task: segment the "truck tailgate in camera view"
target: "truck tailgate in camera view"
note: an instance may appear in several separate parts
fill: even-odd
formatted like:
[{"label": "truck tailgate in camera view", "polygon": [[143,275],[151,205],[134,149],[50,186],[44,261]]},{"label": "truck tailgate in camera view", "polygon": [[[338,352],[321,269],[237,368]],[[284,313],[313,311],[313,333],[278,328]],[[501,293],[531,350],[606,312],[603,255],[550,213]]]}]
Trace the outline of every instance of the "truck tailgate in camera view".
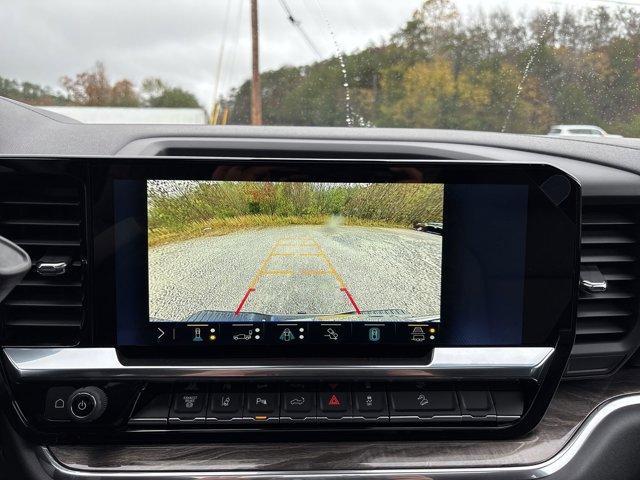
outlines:
[{"label": "truck tailgate in camera view", "polygon": [[149,311],[151,321],[241,321],[248,314],[321,316],[322,321],[331,320],[331,315],[350,314],[350,320],[438,320],[440,313],[442,229],[425,231],[416,226],[431,223],[442,225],[443,184],[348,184],[192,181],[148,181]]}]

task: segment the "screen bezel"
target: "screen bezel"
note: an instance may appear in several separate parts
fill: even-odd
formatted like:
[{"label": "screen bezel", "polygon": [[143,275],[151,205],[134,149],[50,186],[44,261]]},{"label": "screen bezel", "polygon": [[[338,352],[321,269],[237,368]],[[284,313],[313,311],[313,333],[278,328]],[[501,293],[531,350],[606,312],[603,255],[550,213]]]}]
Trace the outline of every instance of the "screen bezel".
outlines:
[{"label": "screen bezel", "polygon": [[[519,346],[555,346],[563,332],[567,338],[573,338],[579,268],[580,208],[580,187],[572,177],[549,165],[459,160],[357,160],[290,158],[213,158],[181,157],[179,163],[172,157],[118,159],[108,163],[95,159],[90,166],[93,228],[94,299],[100,300],[94,312],[94,344],[117,345],[116,318],[113,179],[147,180],[156,179],[350,182],[395,182],[418,181],[425,183],[522,184],[538,186],[552,176],[559,175],[567,179],[572,188],[558,207],[571,224],[561,238],[553,237],[553,243],[559,247],[550,249],[548,229],[533,226],[527,223],[526,272],[540,276],[540,258],[546,259],[550,266],[562,258],[570,259],[561,276],[572,284],[570,299],[565,294],[557,300],[567,306],[557,319],[541,321],[541,301],[548,301],[549,291],[541,291],[539,283],[525,278],[525,309],[523,313],[523,341]],[[421,357],[428,353],[424,347],[409,348],[381,345],[372,347],[339,349],[305,345],[301,348],[287,349],[286,355],[320,356],[389,355]],[[119,347],[124,351],[144,356],[164,355],[209,357],[222,356],[266,356],[273,347],[242,352],[239,347],[211,350],[170,346],[141,345],[134,347]]]}]

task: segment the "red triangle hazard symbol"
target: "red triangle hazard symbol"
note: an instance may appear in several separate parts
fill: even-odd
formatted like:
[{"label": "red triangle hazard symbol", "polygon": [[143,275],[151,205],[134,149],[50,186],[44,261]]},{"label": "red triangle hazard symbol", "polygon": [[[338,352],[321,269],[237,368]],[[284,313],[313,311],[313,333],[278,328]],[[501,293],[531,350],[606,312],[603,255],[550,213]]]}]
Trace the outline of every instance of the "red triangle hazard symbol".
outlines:
[{"label": "red triangle hazard symbol", "polygon": [[331,406],[339,406],[341,405],[340,401],[336,395],[334,393],[330,398],[328,404]]}]

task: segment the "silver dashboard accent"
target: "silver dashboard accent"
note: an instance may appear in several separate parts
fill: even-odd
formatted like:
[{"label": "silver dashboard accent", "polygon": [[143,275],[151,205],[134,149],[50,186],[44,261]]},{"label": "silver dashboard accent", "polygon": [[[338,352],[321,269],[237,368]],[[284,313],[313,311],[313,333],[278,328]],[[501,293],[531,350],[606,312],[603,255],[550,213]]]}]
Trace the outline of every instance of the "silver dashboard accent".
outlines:
[{"label": "silver dashboard accent", "polygon": [[127,471],[83,470],[73,469],[61,464],[46,447],[39,447],[36,452],[41,465],[50,476],[58,480],[100,479],[137,480],[142,479],[165,480],[344,480],[363,480],[367,479],[384,480],[528,480],[548,477],[570,467],[571,462],[585,445],[588,439],[606,418],[621,409],[632,406],[640,406],[640,395],[635,394],[611,399],[594,410],[573,436],[558,453],[548,460],[538,464],[523,466],[414,469],[398,469],[311,471],[207,471],[177,472]]},{"label": "silver dashboard accent", "polygon": [[65,274],[69,265],[69,261],[45,262],[41,261],[36,264],[36,271],[39,275],[44,276],[59,276]]},{"label": "silver dashboard accent", "polygon": [[606,291],[607,287],[607,280],[596,265],[582,265],[580,273],[579,285],[582,290],[588,293],[601,293]]},{"label": "silver dashboard accent", "polygon": [[409,379],[443,378],[496,379],[514,379],[539,378],[554,352],[553,347],[490,347],[468,348],[434,348],[431,360],[385,359],[298,359],[294,362],[285,360],[261,360],[259,365],[252,364],[256,360],[228,359],[193,361],[178,360],[168,361],[133,360],[121,358],[115,348],[3,348],[8,373],[15,379],[22,381],[54,380],[158,380],[234,378],[301,378],[306,377],[335,379],[351,377]]}]

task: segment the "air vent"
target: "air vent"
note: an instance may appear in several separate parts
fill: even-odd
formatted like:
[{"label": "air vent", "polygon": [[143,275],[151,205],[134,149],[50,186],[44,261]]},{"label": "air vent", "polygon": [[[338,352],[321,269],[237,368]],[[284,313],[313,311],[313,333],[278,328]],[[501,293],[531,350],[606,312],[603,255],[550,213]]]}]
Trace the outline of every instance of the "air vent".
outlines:
[{"label": "air vent", "polygon": [[638,227],[639,207],[634,205],[585,205],[583,209],[581,255],[581,265],[583,270],[590,269],[601,272],[607,283],[606,291],[594,293],[581,292],[578,308],[578,315],[576,331],[576,342],[566,375],[583,375],[606,374],[615,369],[637,346],[638,336],[638,263],[639,258]]},{"label": "air vent", "polygon": [[82,186],[77,180],[66,176],[36,176],[12,174],[2,174],[0,178],[0,234],[16,243],[26,250],[32,259],[33,267],[24,279],[0,305],[0,318],[2,345],[72,345],[78,342],[79,334],[83,324],[85,295],[83,285],[85,257],[85,245],[83,229]]}]

